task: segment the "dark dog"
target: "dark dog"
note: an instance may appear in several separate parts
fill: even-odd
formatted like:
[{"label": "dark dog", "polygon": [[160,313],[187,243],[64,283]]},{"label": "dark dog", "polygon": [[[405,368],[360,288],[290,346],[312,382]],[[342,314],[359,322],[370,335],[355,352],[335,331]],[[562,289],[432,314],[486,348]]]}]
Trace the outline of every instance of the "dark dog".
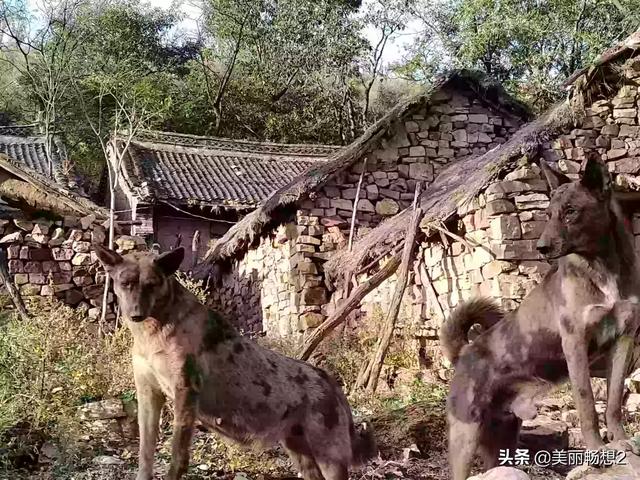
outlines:
[{"label": "dark dog", "polygon": [[[637,328],[636,299],[640,286],[632,235],[626,227],[619,208],[613,199],[606,167],[590,156],[580,181],[574,182],[543,164],[543,170],[552,190],[548,222],[538,244],[539,250],[549,258],[557,259],[557,265],[523,301],[517,310],[506,315],[488,299],[474,299],[459,306],[443,326],[440,336],[444,353],[455,365],[448,405],[450,461],[454,480],[467,479],[474,455],[478,449],[487,469],[496,466],[500,449],[515,448],[522,419],[530,419],[536,416],[534,399],[546,392],[555,384],[570,379],[585,442],[589,449],[600,449],[604,444],[599,434],[598,423],[590,381],[590,372],[603,376],[600,370],[603,361],[607,367],[608,397],[606,417],[610,440],[622,442],[626,438],[620,421],[623,386],[634,344],[633,337]],[[467,332],[474,323],[489,329],[467,346]]]},{"label": "dark dog", "polygon": [[166,397],[173,401],[175,412],[171,461],[167,480],[177,480],[185,473],[189,460],[189,449],[196,418],[220,435],[245,445],[281,443],[305,480],[347,480],[349,466],[376,455],[375,444],[370,430],[356,433],[349,405],[338,384],[322,370],[264,348],[238,333],[224,318],[204,306],[172,276],[183,260],[184,250],[179,248],[159,256],[137,253],[124,256],[100,246],[94,246],[98,257],[114,281],[114,289],[122,312],[133,335],[133,365],[139,409],[140,447],[138,480],[152,480],[160,411]]}]

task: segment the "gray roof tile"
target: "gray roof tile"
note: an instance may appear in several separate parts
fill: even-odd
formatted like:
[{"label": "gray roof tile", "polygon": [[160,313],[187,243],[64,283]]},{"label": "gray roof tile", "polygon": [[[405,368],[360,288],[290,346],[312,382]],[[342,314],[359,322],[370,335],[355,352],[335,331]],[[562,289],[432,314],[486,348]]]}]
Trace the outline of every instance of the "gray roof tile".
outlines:
[{"label": "gray roof tile", "polygon": [[[0,126],[0,153],[5,154],[13,164],[21,168],[26,168],[35,173],[53,180],[60,185],[67,188],[74,187],[75,183],[66,162],[66,153],[63,143],[58,137],[54,137],[53,144],[53,155],[51,169],[45,151],[45,137],[33,135],[22,127],[9,126],[9,127]],[[28,135],[20,135],[24,132]]]},{"label": "gray roof tile", "polygon": [[[132,140],[123,165],[123,177],[130,189],[138,196],[144,199],[146,191],[150,198],[181,204],[225,205],[239,207],[249,207],[257,205],[270,194],[290,181],[315,163],[323,162],[332,154],[338,151],[340,147],[320,145],[294,145],[253,142],[145,131]],[[121,137],[118,141],[119,148],[123,148],[124,143]]]}]

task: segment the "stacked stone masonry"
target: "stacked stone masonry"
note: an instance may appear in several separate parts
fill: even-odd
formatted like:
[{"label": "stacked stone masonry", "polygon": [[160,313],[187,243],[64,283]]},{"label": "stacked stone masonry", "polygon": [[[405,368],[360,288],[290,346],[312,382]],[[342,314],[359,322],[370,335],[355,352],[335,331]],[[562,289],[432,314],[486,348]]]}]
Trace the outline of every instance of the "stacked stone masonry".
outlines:
[{"label": "stacked stone masonry", "polygon": [[[300,333],[319,324],[341,299],[329,292],[324,283],[323,264],[332,252],[347,245],[358,183],[362,175],[363,182],[356,211],[356,238],[411,204],[417,180],[429,184],[449,163],[468,155],[480,154],[508,140],[520,125],[474,100],[451,91],[441,91],[429,107],[410,112],[395,128],[395,134],[384,140],[364,158],[359,159],[350,169],[336,176],[301,204],[295,219],[249,253],[225,279],[215,302],[231,312],[241,304],[250,310],[239,323],[247,328],[277,335]],[[547,187],[537,166],[526,162],[489,186],[468,205],[458,211],[457,233],[465,238],[466,242],[432,240],[422,245],[410,275],[399,317],[400,332],[404,329],[424,338],[435,348],[442,310],[446,315],[462,300],[478,295],[493,296],[508,310],[514,309],[544,276],[550,266],[538,256],[535,245],[544,227],[549,199]],[[577,119],[575,125],[542,146],[542,157],[570,176],[577,177],[588,151],[597,151],[607,163],[619,187],[640,191],[640,124],[639,113],[640,59],[631,59],[623,66],[624,83],[608,98],[598,98],[585,108],[585,116]],[[397,280],[394,275],[363,300],[358,316],[386,310]],[[637,243],[640,249],[640,213],[631,212]],[[422,283],[421,266],[427,273],[436,292],[435,298]],[[252,292],[248,298],[239,294],[244,291]]]},{"label": "stacked stone masonry", "polygon": [[[300,333],[321,323],[331,308],[330,294],[324,282],[323,267],[331,252],[347,245],[354,205],[356,209],[356,238],[411,204],[417,182],[427,185],[450,163],[466,156],[481,154],[505,142],[520,127],[520,122],[501,112],[482,105],[479,101],[454,91],[442,90],[432,97],[430,104],[411,112],[395,125],[393,132],[366,155],[366,166],[362,158],[346,171],[338,174],[301,204],[294,221],[260,243],[258,248],[250,250],[232,271],[224,276],[221,287],[212,295],[212,304],[223,311],[236,316],[241,327],[250,330],[264,330],[273,335],[286,335]],[[362,186],[358,195],[358,183],[362,177]],[[250,292],[246,298],[239,292]]]},{"label": "stacked stone masonry", "polygon": [[[400,327],[411,325],[411,332],[426,337],[432,347],[432,355],[438,356],[437,333],[441,320],[437,301],[446,315],[461,301],[477,295],[495,297],[506,310],[513,310],[544,276],[550,267],[537,253],[535,245],[544,228],[547,216],[545,211],[549,203],[548,189],[537,165],[525,164],[491,185],[468,206],[458,210],[459,232],[473,249],[460,242],[450,241],[447,249],[438,241],[423,244],[419,261],[423,262],[437,295],[436,300],[422,284],[417,264],[410,278],[403,303],[408,316],[401,320]],[[640,60],[634,59],[625,64],[626,81],[610,99],[599,99],[585,109],[585,115],[574,128],[568,129],[543,146],[543,158],[571,177],[577,178],[582,168],[586,152],[597,151],[607,164],[617,186],[626,190],[640,190],[640,94]],[[365,299],[362,310],[368,313],[389,303],[395,284],[393,276]],[[625,207],[625,212],[631,219],[637,247],[640,252],[640,212]]]},{"label": "stacked stone masonry", "polygon": [[[0,220],[0,247],[7,250],[8,269],[21,294],[26,297],[33,296],[55,297],[70,305],[86,309],[91,318],[98,318],[102,306],[105,275],[91,247],[92,243],[106,244],[107,232],[104,226],[98,222],[92,214],[83,218],[69,217],[57,221],[41,218],[30,220]],[[144,240],[138,237],[121,236],[116,239],[117,250],[122,253],[145,248]],[[113,293],[108,293],[107,320],[115,318]]]}]

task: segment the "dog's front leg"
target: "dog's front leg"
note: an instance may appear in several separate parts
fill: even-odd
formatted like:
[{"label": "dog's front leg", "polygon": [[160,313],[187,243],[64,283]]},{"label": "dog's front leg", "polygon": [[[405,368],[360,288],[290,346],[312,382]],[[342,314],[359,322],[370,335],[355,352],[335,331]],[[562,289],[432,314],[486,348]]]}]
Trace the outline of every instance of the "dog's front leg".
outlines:
[{"label": "dog's front leg", "polygon": [[136,480],[152,480],[153,476],[154,455],[158,436],[160,413],[165,400],[164,396],[158,389],[148,371],[142,366],[137,364],[134,357],[134,375],[138,404],[138,418],[140,442],[139,449],[139,468]]},{"label": "dog's front leg", "polygon": [[624,382],[634,349],[635,343],[634,337],[627,335],[622,335],[616,341],[612,349],[607,371],[607,403],[605,415],[607,430],[607,439],[610,441],[622,441],[627,439],[622,423],[622,402],[624,391]]},{"label": "dog's front leg", "polygon": [[588,352],[585,332],[574,324],[571,333],[564,327],[561,332],[562,338],[562,346],[567,362],[569,377],[572,387],[573,398],[579,414],[582,434],[587,448],[595,450],[601,448],[604,444],[599,434],[598,421],[590,379]]},{"label": "dog's front leg", "polygon": [[197,404],[197,392],[189,385],[177,386],[175,393],[174,402],[175,407],[174,418],[171,460],[167,480],[179,480],[188,468],[189,460],[189,450],[195,423]]}]

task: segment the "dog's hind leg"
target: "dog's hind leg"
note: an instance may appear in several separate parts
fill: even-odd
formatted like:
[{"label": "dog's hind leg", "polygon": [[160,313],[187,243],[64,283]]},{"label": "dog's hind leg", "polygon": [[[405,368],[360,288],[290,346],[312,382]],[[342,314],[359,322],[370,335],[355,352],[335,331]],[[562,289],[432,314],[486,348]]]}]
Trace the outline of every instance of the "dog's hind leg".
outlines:
[{"label": "dog's hind leg", "polygon": [[488,423],[483,425],[482,431],[480,437],[479,452],[483,462],[485,471],[498,466],[500,450],[507,449],[514,452],[517,447],[517,442],[522,421],[516,415],[505,412],[501,412],[494,415]]},{"label": "dog's hind leg", "polygon": [[607,403],[605,415],[607,430],[607,439],[610,441],[621,441],[627,439],[622,423],[622,402],[624,391],[624,382],[635,344],[634,338],[626,335],[623,335],[617,339],[615,344],[612,349],[607,371]]},{"label": "dog's hind leg", "polygon": [[323,475],[326,480],[348,480],[348,468],[345,464],[337,462],[325,462],[317,461],[318,465]]},{"label": "dog's hind leg", "polygon": [[449,462],[451,467],[453,480],[466,480],[469,475],[474,456],[479,443],[481,431],[481,424],[474,422],[467,423],[457,419],[451,414],[449,414],[449,444],[448,448],[449,456]]},{"label": "dog's hind leg", "polygon": [[309,444],[305,437],[302,427],[296,424],[291,430],[290,435],[283,440],[282,445],[300,474],[304,480],[325,480],[314,458]]}]

